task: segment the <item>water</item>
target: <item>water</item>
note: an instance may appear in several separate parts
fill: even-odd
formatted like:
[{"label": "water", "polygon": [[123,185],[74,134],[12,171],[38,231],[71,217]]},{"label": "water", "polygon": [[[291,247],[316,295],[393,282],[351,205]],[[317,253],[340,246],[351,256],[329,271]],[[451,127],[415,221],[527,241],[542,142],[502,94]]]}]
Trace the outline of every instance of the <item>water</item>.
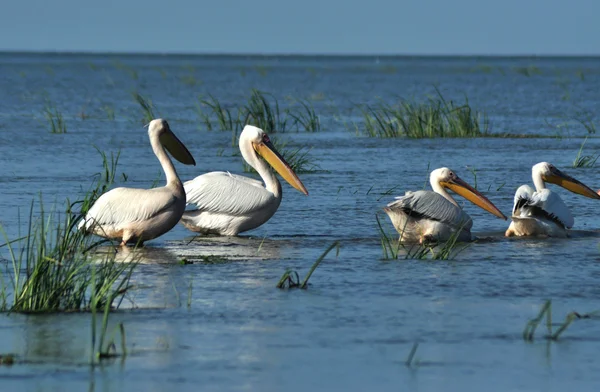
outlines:
[{"label": "water", "polygon": [[[102,166],[98,150],[121,153],[118,173],[126,173],[128,186],[149,187],[160,175],[160,168],[150,149],[140,110],[130,94],[135,90],[150,98],[197,160],[197,167],[176,166],[183,180],[211,170],[243,171],[229,132],[201,130],[195,108],[197,96],[211,94],[230,107],[242,106],[254,87],[273,93],[284,107],[292,97],[311,99],[324,127],[320,133],[280,133],[270,135],[296,146],[307,146],[321,171],[299,175],[311,194],[307,198],[284,183],[284,199],[276,215],[263,226],[236,239],[195,238],[181,226],[147,245],[133,280],[141,286],[111,318],[111,326],[123,321],[131,356],[89,369],[90,314],[0,316],[0,353],[16,353],[21,364],[0,368],[1,389],[57,391],[146,389],[151,390],[367,390],[540,390],[589,389],[599,382],[597,321],[578,320],[558,342],[525,343],[520,335],[527,320],[536,315],[545,298],[552,298],[554,319],[560,322],[569,311],[585,312],[600,308],[597,202],[553,187],[565,200],[576,217],[574,238],[563,240],[504,239],[507,223],[466,202],[464,207],[474,220],[474,233],[486,239],[470,246],[451,261],[383,261],[375,214],[396,195],[424,186],[429,169],[448,165],[472,185],[476,180],[468,168],[476,170],[478,187],[508,216],[516,186],[531,182],[530,166],[545,159],[596,189],[600,184],[598,170],[569,168],[588,132],[570,117],[592,114],[600,103],[600,59],[478,58],[394,58],[127,56],[1,54],[0,59],[0,221],[11,239],[17,236],[33,200],[42,196],[47,206],[75,198]],[[542,134],[547,138],[498,138],[447,140],[383,140],[358,136],[347,128],[360,117],[355,103],[393,102],[399,97],[419,99],[435,92],[434,85],[448,98],[461,102],[466,94],[472,107],[488,112],[495,133]],[[342,244],[338,258],[332,252],[315,273],[308,290],[277,291],[275,284],[288,267],[304,275],[317,257],[336,239]],[[66,116],[67,134],[50,134],[43,111],[47,99]],[[404,362],[414,342],[420,342],[417,367],[406,368]],[[591,155],[600,149],[599,139],[589,138],[583,151]],[[221,262],[204,262],[206,256],[220,256]],[[115,120],[109,120],[105,106],[114,110]],[[385,229],[392,233],[391,224],[384,218]],[[194,264],[178,264],[184,257]]]}]

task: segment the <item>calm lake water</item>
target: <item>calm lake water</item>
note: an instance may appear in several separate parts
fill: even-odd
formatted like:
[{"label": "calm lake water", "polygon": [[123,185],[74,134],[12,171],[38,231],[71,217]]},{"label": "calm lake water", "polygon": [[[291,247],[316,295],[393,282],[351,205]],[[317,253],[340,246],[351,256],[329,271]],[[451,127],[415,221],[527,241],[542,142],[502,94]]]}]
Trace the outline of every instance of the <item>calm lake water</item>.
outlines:
[{"label": "calm lake water", "polygon": [[[165,118],[196,159],[197,167],[175,166],[184,181],[212,169],[243,173],[241,158],[231,144],[232,132],[205,130],[197,113],[198,97],[212,95],[229,108],[242,107],[254,87],[274,95],[284,109],[296,98],[309,99],[320,118],[322,131],[271,133],[272,139],[288,141],[288,147],[306,146],[319,171],[299,174],[310,194],[307,198],[284,183],[282,204],[274,217],[262,227],[236,238],[195,237],[181,226],[147,244],[133,279],[140,286],[111,318],[111,325],[124,322],[130,356],[90,370],[90,314],[29,315],[0,315],[0,353],[15,353],[20,362],[12,367],[0,366],[0,389],[25,391],[210,390],[302,391],[307,390],[499,390],[590,390],[600,383],[599,323],[594,319],[576,321],[558,342],[524,342],[521,335],[527,320],[535,316],[546,299],[553,299],[553,318],[559,323],[572,309],[583,313],[600,308],[600,222],[597,217],[600,204],[553,186],[572,210],[575,218],[573,239],[505,239],[502,234],[509,224],[468,203],[463,205],[474,221],[473,233],[486,240],[474,243],[451,261],[383,260],[376,215],[395,196],[424,187],[430,169],[448,165],[469,183],[476,184],[506,215],[510,214],[514,192],[519,185],[531,182],[531,165],[546,160],[596,189],[600,188],[599,169],[570,167],[589,131],[575,117],[589,124],[600,106],[600,58],[488,58],[169,56],[0,54],[0,223],[13,239],[25,225],[32,200],[43,198],[46,210],[78,196],[103,166],[98,150],[121,154],[118,171],[127,186],[150,187],[162,173],[152,153],[139,106],[131,97],[134,90],[151,99],[157,114]],[[471,106],[488,114],[494,133],[541,135],[535,138],[427,139],[419,140],[370,138],[360,135],[361,115],[356,104],[395,103],[399,97],[418,100],[435,93],[436,86],[448,100],[463,102],[466,95]],[[341,241],[339,256],[332,251],[314,274],[308,290],[279,290],[274,287],[287,267],[304,275],[319,255],[334,241]],[[51,134],[43,111],[49,104],[65,115],[66,134]],[[582,153],[598,155],[600,140],[590,134]],[[416,366],[408,368],[404,363],[414,342],[419,342]],[[382,215],[386,231],[393,233],[390,222]],[[194,263],[185,265],[177,262],[184,257]]]}]

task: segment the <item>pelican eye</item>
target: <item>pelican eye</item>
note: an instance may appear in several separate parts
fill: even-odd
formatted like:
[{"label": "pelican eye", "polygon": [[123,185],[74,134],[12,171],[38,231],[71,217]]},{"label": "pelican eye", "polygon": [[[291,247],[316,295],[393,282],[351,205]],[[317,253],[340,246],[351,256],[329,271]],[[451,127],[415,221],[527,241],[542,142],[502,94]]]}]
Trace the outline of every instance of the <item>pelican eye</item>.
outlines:
[{"label": "pelican eye", "polygon": [[262,138],[263,140],[263,142],[268,143],[270,142],[270,140],[267,134],[264,134]]}]

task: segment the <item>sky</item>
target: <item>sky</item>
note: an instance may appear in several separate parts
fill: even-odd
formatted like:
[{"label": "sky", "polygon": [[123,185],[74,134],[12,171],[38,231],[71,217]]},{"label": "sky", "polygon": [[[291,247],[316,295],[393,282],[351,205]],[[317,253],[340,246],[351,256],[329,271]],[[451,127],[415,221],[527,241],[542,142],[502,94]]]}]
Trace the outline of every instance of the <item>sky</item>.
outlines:
[{"label": "sky", "polygon": [[129,0],[2,0],[0,29],[0,51],[23,51],[147,52],[172,53],[326,54],[521,55],[600,55],[600,0],[387,0]]}]

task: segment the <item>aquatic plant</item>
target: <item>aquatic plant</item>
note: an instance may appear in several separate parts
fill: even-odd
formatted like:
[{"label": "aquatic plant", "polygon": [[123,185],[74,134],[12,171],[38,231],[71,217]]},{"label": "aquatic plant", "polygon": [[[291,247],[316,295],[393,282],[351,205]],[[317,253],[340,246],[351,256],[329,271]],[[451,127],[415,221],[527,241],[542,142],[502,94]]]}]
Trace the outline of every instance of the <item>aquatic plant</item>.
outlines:
[{"label": "aquatic plant", "polygon": [[[598,310],[583,314],[574,311],[567,314],[563,323],[557,324],[552,324],[552,305],[551,300],[546,300],[537,316],[527,322],[522,335],[524,340],[529,341],[533,341],[535,332],[538,326],[542,321],[545,315],[546,319],[546,325],[548,333],[544,338],[555,341],[558,339],[561,334],[565,332],[567,328],[571,325],[573,321],[581,319],[591,319],[600,317],[600,310]],[[553,330],[553,326],[558,326],[557,330]]]},{"label": "aquatic plant", "polygon": [[48,102],[44,111],[44,115],[48,123],[50,128],[50,132],[56,134],[62,134],[67,132],[66,124],[62,114],[58,109],[49,102]]},{"label": "aquatic plant", "polygon": [[316,269],[327,255],[330,251],[336,248],[336,258],[339,254],[339,250],[340,248],[339,241],[336,241],[330,245],[313,264],[304,279],[300,281],[298,273],[296,271],[289,269],[285,271],[285,272],[277,284],[276,287],[281,289],[286,288],[294,288],[307,289],[309,279]]},{"label": "aquatic plant", "polygon": [[300,104],[299,110],[295,112],[291,110],[288,110],[288,115],[295,120],[294,126],[299,129],[299,125],[306,131],[311,132],[315,132],[320,130],[320,121],[319,117],[316,113],[311,103],[307,100],[300,99],[296,101]]},{"label": "aquatic plant", "polygon": [[[9,285],[5,281],[5,275],[1,274],[0,310],[14,312],[54,312],[91,310],[99,306],[112,305],[117,298],[121,299],[130,288],[129,281],[136,263],[113,263],[113,254],[100,259],[91,255],[91,251],[105,241],[92,242],[92,237],[77,229],[77,224],[98,196],[103,193],[114,179],[118,156],[110,162],[103,154],[104,172],[99,174],[96,181],[81,199],[73,203],[66,201],[66,210],[60,214],[54,211],[46,213],[40,196],[39,215],[34,217],[34,203],[31,205],[26,235],[10,241],[2,225],[0,229],[7,242],[1,246],[6,246],[9,256]],[[80,206],[79,212],[75,210],[74,206]]]},{"label": "aquatic plant", "polygon": [[419,343],[417,342],[415,342],[412,347],[409,353],[406,362],[405,360],[405,365],[408,367],[412,367],[412,366],[417,364],[417,361],[415,361],[415,355],[418,348]]},{"label": "aquatic plant", "polygon": [[489,131],[489,120],[486,115],[473,110],[470,106],[467,97],[464,104],[457,106],[451,101],[446,101],[440,92],[436,89],[437,97],[429,97],[426,102],[418,103],[407,101],[401,101],[397,106],[381,103],[375,106],[366,105],[360,107],[363,116],[364,134],[371,137],[391,138],[396,137],[422,138],[445,137],[474,137],[487,135]]},{"label": "aquatic plant", "polygon": [[285,112],[281,111],[277,99],[271,94],[254,89],[252,89],[251,95],[248,101],[242,110],[244,111],[244,119],[243,123],[253,125],[262,129],[266,132],[285,132],[288,124],[288,120]]},{"label": "aquatic plant", "polygon": [[526,67],[512,67],[513,71],[522,75],[529,77],[533,75],[541,75],[542,73],[538,66],[532,65],[530,65]]},{"label": "aquatic plant", "polygon": [[[240,119],[240,113],[239,109],[237,119],[233,116],[230,109],[223,107],[219,101],[213,96],[209,94],[209,99],[199,99],[196,105],[197,111],[201,121],[203,122],[208,130],[213,130],[213,125],[211,119],[211,114],[215,116],[217,121],[217,126],[219,130],[231,130],[236,131],[241,130],[242,125]],[[207,107],[211,110],[208,114],[204,112],[203,107]]]},{"label": "aquatic plant", "polygon": [[401,242],[399,236],[397,240],[391,238],[386,232],[382,225],[378,214],[376,214],[376,219],[378,227],[383,255],[383,260],[397,260],[404,252],[404,259],[414,259],[421,260],[425,259],[436,260],[452,260],[460,253],[469,247],[471,243],[459,243],[458,240],[462,227],[454,231],[450,237],[446,241],[439,243],[438,242],[428,243],[429,242],[406,244]]},{"label": "aquatic plant", "polygon": [[154,112],[154,107],[151,100],[146,98],[136,91],[132,93],[134,99],[140,106],[142,110],[143,114],[143,123],[146,124],[150,122],[156,118]]},{"label": "aquatic plant", "polygon": [[[105,302],[100,332],[98,337],[97,329],[96,314],[98,309],[100,308],[95,297],[92,295],[92,301],[91,311],[92,315],[91,322],[91,341],[90,364],[94,365],[97,360],[113,358],[121,356],[124,357],[127,355],[126,340],[124,324],[120,323],[114,328],[112,333],[106,344],[108,328],[108,323],[110,311],[110,302]],[[121,354],[117,353],[114,336],[116,331],[120,332]],[[94,276],[94,271],[92,271],[92,280],[95,281]],[[98,340],[98,345],[95,344]]]},{"label": "aquatic plant", "polygon": [[115,119],[115,112],[113,107],[109,105],[104,105],[102,108],[106,114],[107,118],[112,121],[116,120]]},{"label": "aquatic plant", "polygon": [[593,167],[600,156],[600,154],[596,155],[582,155],[584,146],[587,140],[587,136],[582,143],[579,150],[577,155],[572,165],[573,168],[589,167]]},{"label": "aquatic plant", "polygon": [[[298,174],[305,173],[312,173],[321,170],[320,166],[316,163],[313,160],[309,155],[311,148],[306,146],[292,147],[287,147],[289,141],[281,141],[278,139],[270,139],[276,149],[288,163],[294,172]],[[244,173],[256,173],[256,170],[251,167],[245,160],[242,160]]]}]

